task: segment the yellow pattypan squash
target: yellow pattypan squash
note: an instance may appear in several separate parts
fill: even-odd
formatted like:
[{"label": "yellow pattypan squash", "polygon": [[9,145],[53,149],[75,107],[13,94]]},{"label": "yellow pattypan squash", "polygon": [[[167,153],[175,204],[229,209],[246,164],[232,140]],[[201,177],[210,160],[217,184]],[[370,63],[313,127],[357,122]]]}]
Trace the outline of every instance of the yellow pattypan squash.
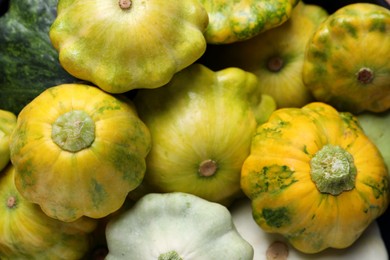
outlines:
[{"label": "yellow pattypan squash", "polygon": [[59,0],[57,10],[57,16],[50,29],[50,38],[53,45],[59,52],[59,60],[64,69],[74,76],[93,83],[104,90],[111,93],[123,93],[133,89],[142,88],[154,88],[159,87],[167,83],[175,73],[190,65],[202,55],[206,48],[206,42],[203,33],[208,23],[208,15],[202,5],[196,0],[141,0],[137,1],[127,0],[116,1],[108,0]]},{"label": "yellow pattypan squash", "polygon": [[13,130],[16,125],[16,115],[13,113],[9,111],[3,110],[0,109],[0,171],[6,167],[9,162],[10,158],[9,139],[10,136]]},{"label": "yellow pattypan squash", "polygon": [[134,99],[140,117],[150,129],[153,145],[146,159],[147,167],[144,184],[147,191],[168,192],[183,192],[193,194],[202,198],[227,205],[236,197],[242,195],[240,188],[240,174],[241,166],[249,151],[251,138],[259,121],[266,120],[274,108],[274,102],[259,94],[256,75],[237,68],[230,68],[215,72],[200,64],[195,64],[176,74],[169,84],[157,89],[147,89],[139,90]]},{"label": "yellow pattypan squash", "polygon": [[10,139],[11,160],[16,169],[15,179],[18,190],[27,200],[39,204],[47,215],[65,221],[72,221],[84,215],[95,218],[103,217],[119,209],[123,203],[128,193],[139,185],[143,178],[145,170],[145,158],[151,146],[151,139],[149,131],[139,118],[130,100],[110,95],[96,87],[80,84],[63,84],[46,90],[25,107],[19,114],[16,127]]},{"label": "yellow pattypan squash", "polygon": [[329,247],[336,248],[345,248],[353,244],[370,224],[387,209],[390,199],[390,179],[384,161],[378,149],[359,126],[356,117],[346,112],[339,112],[327,104],[316,102],[300,108],[285,108],[276,110],[265,123],[258,127],[252,141],[251,151],[242,168],[241,185],[244,192],[251,200],[254,218],[258,225],[267,232],[282,234],[297,249],[306,253],[317,253]]},{"label": "yellow pattypan squash", "polygon": [[29,202],[21,196],[14,184],[14,179],[15,171],[13,166],[9,165],[0,174],[0,198],[1,202],[0,211],[0,258],[3,260],[28,259],[35,260],[77,260],[84,256],[90,248],[89,240],[90,240],[89,234],[96,228],[97,221],[89,218],[81,218],[73,222],[65,222],[54,219],[46,215],[37,204]]},{"label": "yellow pattypan squash", "polygon": [[390,10],[379,5],[366,3],[356,3],[342,7],[328,17],[316,30],[307,45],[303,70],[303,79],[305,84],[313,94],[316,100],[330,104],[339,110],[352,112],[356,114],[364,111],[383,112],[390,108]]},{"label": "yellow pattypan squash", "polygon": [[304,60],[305,47],[310,37],[320,23],[327,18],[328,14],[322,7],[315,5],[311,5],[300,2],[294,9],[289,20],[277,27],[266,31],[248,40],[214,47],[207,54],[211,53],[215,57],[210,57],[205,64],[210,61],[211,67],[237,67],[253,73],[259,78],[259,87],[262,93],[272,96],[276,101],[278,108],[285,107],[300,107],[312,101],[313,97],[303,82],[302,75],[302,68]]}]

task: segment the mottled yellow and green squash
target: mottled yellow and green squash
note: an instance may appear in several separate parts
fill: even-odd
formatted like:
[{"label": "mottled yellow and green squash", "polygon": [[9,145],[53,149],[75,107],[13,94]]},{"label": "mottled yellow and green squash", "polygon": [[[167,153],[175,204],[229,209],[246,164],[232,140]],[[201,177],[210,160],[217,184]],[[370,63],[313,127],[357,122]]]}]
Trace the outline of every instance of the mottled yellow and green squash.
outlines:
[{"label": "mottled yellow and green squash", "polygon": [[101,218],[119,209],[130,191],[136,188],[141,182],[144,176],[145,168],[145,158],[151,147],[151,139],[149,131],[143,122],[139,118],[131,101],[117,96],[113,96],[96,87],[82,84],[64,84],[49,88],[31,102],[20,112],[15,129],[11,136],[10,141],[11,160],[16,169],[15,180],[16,186],[20,192],[28,201],[39,204],[47,215],[65,221],[72,221],[85,215],[94,218]]},{"label": "mottled yellow and green squash", "polygon": [[270,117],[269,121],[259,126],[252,141],[251,151],[244,163],[242,169],[241,185],[244,192],[251,200],[254,220],[266,232],[282,234],[297,249],[305,253],[316,253],[328,248],[346,248],[353,244],[368,226],[387,209],[390,199],[390,179],[384,160],[375,144],[366,136],[353,115],[347,112],[340,112],[325,103],[315,102],[300,108],[285,108],[276,110]]},{"label": "mottled yellow and green squash", "polygon": [[278,26],[282,24],[290,18],[293,9],[299,2],[299,0],[280,0],[270,1],[266,0],[250,1],[246,0],[242,1],[220,0],[200,0],[209,15],[209,23],[204,34],[208,43],[213,44],[226,44],[246,40],[251,38],[259,33]]},{"label": "mottled yellow and green squash", "polygon": [[364,111],[381,112],[388,110],[390,105],[390,10],[378,5],[366,3],[356,3],[342,7],[328,17],[317,29],[309,41],[306,51],[303,72],[303,80],[314,96],[316,100],[330,104],[339,110],[352,112],[356,114]]},{"label": "mottled yellow and green squash", "polygon": [[133,89],[144,88],[157,88],[167,83],[175,73],[195,62],[206,50],[206,41],[203,33],[208,23],[208,14],[198,0],[140,0],[136,1],[128,0],[115,1],[109,0],[58,0],[57,15],[50,29],[50,38],[53,45],[59,53],[59,60],[64,69],[77,78],[91,82],[109,93],[123,93]]}]

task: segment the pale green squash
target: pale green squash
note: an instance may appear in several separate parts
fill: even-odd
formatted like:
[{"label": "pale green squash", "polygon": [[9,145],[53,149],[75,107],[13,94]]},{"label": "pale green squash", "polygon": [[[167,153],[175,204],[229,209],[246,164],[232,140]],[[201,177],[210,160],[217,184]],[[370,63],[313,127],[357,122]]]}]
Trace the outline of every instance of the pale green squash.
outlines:
[{"label": "pale green squash", "polygon": [[108,223],[106,233],[109,253],[105,259],[110,260],[146,259],[167,260],[198,260],[202,259],[213,260],[227,259],[232,260],[253,260],[253,247],[240,236],[233,223],[231,215],[228,209],[220,204],[207,201],[190,194],[180,193],[157,194],[153,193],[144,196],[130,209],[117,216]]},{"label": "pale green squash", "polygon": [[170,83],[158,89],[144,90],[139,90],[134,100],[140,117],[150,130],[153,144],[151,150],[146,159],[146,170],[144,182],[145,186],[150,186],[146,190],[165,192],[179,191],[193,194],[208,200],[227,204],[237,196],[242,195],[239,182],[241,165],[249,152],[251,138],[258,123],[268,116],[275,108],[273,100],[269,97],[265,98],[258,92],[256,75],[237,68],[230,68],[215,72],[200,64],[194,64],[188,68],[176,74]]}]

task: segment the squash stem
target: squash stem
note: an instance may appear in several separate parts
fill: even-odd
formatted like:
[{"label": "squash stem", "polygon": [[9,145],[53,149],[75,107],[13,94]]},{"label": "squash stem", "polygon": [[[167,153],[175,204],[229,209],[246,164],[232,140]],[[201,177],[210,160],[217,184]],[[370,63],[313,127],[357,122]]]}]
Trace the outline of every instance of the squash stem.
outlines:
[{"label": "squash stem", "polygon": [[344,149],[338,146],[327,144],[314,155],[310,162],[311,170],[311,177],[317,188],[322,193],[328,193],[334,195],[338,195],[345,191],[352,190],[355,186],[355,181],[357,172],[352,155]]},{"label": "squash stem", "polygon": [[371,83],[374,78],[374,74],[372,70],[364,67],[365,68],[361,68],[357,74],[357,80],[362,83],[365,84]]},{"label": "squash stem", "polygon": [[126,10],[131,8],[132,2],[131,0],[119,0],[118,5],[119,3],[119,7],[123,10]]},{"label": "squash stem", "polygon": [[17,201],[15,196],[11,196],[9,197],[8,198],[6,204],[7,207],[11,209],[15,207],[16,207]]},{"label": "squash stem", "polygon": [[79,110],[73,110],[58,117],[52,126],[52,138],[53,142],[57,144],[61,149],[71,152],[77,152],[90,146],[93,142],[95,138],[95,126],[94,122],[90,116],[86,112]]},{"label": "squash stem", "polygon": [[159,255],[158,260],[183,260],[180,256],[176,251],[169,251],[169,252]]},{"label": "squash stem", "polygon": [[204,161],[199,165],[199,174],[204,177],[208,177],[213,175],[216,173],[218,166],[217,168],[217,163],[213,160],[209,159]]},{"label": "squash stem", "polygon": [[283,260],[287,260],[288,258],[289,253],[289,249],[286,243],[279,241],[275,241],[267,248],[266,253],[266,259]]},{"label": "squash stem", "polygon": [[277,56],[273,56],[275,57],[272,57],[268,60],[267,65],[268,70],[270,70],[272,72],[278,72],[282,69],[284,65],[284,61],[281,57]]}]

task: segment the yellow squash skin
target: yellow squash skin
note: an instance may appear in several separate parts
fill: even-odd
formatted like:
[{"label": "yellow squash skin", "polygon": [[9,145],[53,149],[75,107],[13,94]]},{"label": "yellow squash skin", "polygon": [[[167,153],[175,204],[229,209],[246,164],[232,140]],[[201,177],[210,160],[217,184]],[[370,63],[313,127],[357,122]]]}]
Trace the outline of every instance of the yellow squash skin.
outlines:
[{"label": "yellow squash skin", "polygon": [[[84,215],[94,218],[101,218],[119,209],[123,203],[128,193],[139,185],[143,178],[145,170],[145,158],[151,146],[150,132],[139,118],[131,102],[108,94],[96,87],[80,84],[65,84],[50,88],[37,97],[20,112],[15,130],[10,139],[11,160],[16,169],[15,179],[17,188],[24,197],[30,201],[39,204],[47,215],[65,221],[72,221]],[[79,114],[83,115],[73,121],[69,119],[69,115],[77,116]]]},{"label": "yellow squash skin", "polygon": [[93,83],[104,90],[111,93],[123,93],[133,89],[159,87],[167,83],[175,73],[191,64],[203,54],[206,48],[206,43],[203,33],[208,23],[208,15],[204,9],[197,0],[164,0],[124,0],[120,1],[104,0],[60,0],[57,9],[57,16],[50,29],[50,38],[54,46],[59,52],[59,59],[62,66],[71,74],[76,77]]},{"label": "yellow squash skin", "polygon": [[[328,248],[345,248],[351,245],[373,221],[388,208],[390,192],[389,177],[384,161],[375,145],[367,137],[359,126],[355,117],[348,113],[341,113],[325,103],[315,102],[301,108],[286,108],[276,110],[265,124],[259,126],[252,142],[251,151],[242,168],[241,185],[244,192],[252,201],[253,216],[258,225],[267,232],[282,234],[296,248],[305,253],[316,253]],[[315,173],[324,174],[325,183],[332,191],[323,191],[313,177]],[[330,147],[333,152],[336,147],[341,148],[342,154],[349,154],[352,158],[345,164],[345,158],[332,155],[325,149]],[[331,179],[338,175],[334,171],[342,171],[343,168],[348,170],[347,178],[330,184]],[[324,150],[331,157],[314,162]],[[335,187],[344,188],[335,192]],[[349,183],[348,188],[344,187],[344,183]],[[320,165],[321,171],[315,168]]]},{"label": "yellow squash skin", "polygon": [[242,195],[240,188],[240,172],[243,161],[249,152],[251,138],[259,121],[266,115],[265,121],[274,109],[273,102],[267,101],[263,103],[263,97],[258,93],[256,76],[237,68],[229,68],[216,72],[200,64],[194,64],[175,75],[172,81],[162,88],[145,90],[139,90],[134,100],[140,117],[150,129],[153,146],[146,159],[147,167],[144,184],[154,192],[184,192],[196,195],[210,201],[221,203],[227,205],[235,198]]},{"label": "yellow squash skin", "polygon": [[16,115],[9,111],[3,110],[0,109],[0,171],[6,167],[9,162],[10,158],[9,139],[10,136],[12,132],[16,125]]},{"label": "yellow squash skin", "polygon": [[249,39],[260,33],[280,25],[289,19],[294,8],[299,2],[299,0],[278,0],[274,1],[260,0],[255,1],[249,0],[234,1],[228,0],[200,0],[209,14],[209,23],[205,32],[205,36],[208,43],[213,44],[226,44]]},{"label": "yellow squash skin", "polygon": [[84,256],[89,250],[89,235],[96,227],[97,221],[89,218],[81,218],[74,222],[63,222],[49,217],[41,210],[39,206],[24,199],[15,187],[14,180],[15,171],[13,166],[9,164],[0,174],[0,198],[1,202],[0,211],[0,258],[3,260],[28,259],[35,260],[77,260]]},{"label": "yellow squash skin", "polygon": [[213,54],[217,57],[209,61],[212,63],[218,63],[212,66],[237,67],[255,74],[260,79],[258,84],[262,93],[272,96],[276,101],[278,108],[285,107],[301,107],[312,101],[313,98],[309,90],[305,85],[302,78],[302,69],[304,58],[305,47],[311,36],[321,22],[327,18],[328,14],[323,8],[319,6],[306,4],[299,2],[292,12],[290,17],[286,22],[281,25],[263,32],[248,40],[219,46],[213,49]]},{"label": "yellow squash skin", "polygon": [[357,114],[364,111],[381,112],[388,110],[390,106],[390,10],[378,5],[366,3],[356,3],[342,7],[332,14],[319,26],[307,45],[303,70],[303,79],[305,84],[313,94],[316,100],[330,104],[340,111],[347,111]]}]

